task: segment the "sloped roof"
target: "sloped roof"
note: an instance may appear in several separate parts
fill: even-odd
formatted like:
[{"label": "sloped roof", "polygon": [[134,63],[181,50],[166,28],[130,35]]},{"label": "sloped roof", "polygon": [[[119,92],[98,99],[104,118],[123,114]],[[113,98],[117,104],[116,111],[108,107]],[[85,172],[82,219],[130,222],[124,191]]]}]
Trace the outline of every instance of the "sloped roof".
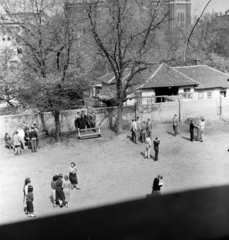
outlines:
[{"label": "sloped roof", "polygon": [[229,88],[229,81],[228,83],[229,76],[226,74],[217,70],[207,66],[208,65],[197,65],[193,66],[177,67],[173,68],[175,69],[198,82],[199,82],[199,86],[196,88],[199,89],[220,88]]},{"label": "sloped roof", "polygon": [[143,89],[150,88],[169,87],[189,86],[199,85],[198,84],[198,82],[180,72],[173,68],[168,66],[167,64],[163,63],[157,69],[153,71],[153,73],[146,81],[142,86],[141,88]]}]

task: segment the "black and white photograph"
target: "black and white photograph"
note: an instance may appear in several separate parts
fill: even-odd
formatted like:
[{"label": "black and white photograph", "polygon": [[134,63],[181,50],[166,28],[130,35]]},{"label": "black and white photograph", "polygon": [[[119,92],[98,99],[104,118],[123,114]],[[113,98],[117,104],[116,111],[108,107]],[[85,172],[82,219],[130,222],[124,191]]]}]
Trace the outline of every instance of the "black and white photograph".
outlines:
[{"label": "black and white photograph", "polygon": [[229,239],[229,0],[0,0],[0,190],[0,240],[22,239],[135,240]]}]

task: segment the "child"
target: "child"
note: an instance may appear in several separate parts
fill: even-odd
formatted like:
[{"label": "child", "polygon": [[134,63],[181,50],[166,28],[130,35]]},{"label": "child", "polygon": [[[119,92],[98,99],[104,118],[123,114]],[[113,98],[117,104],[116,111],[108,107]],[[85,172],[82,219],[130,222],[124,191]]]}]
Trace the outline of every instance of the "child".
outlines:
[{"label": "child", "polygon": [[33,202],[34,199],[33,194],[33,187],[30,185],[28,188],[28,193],[26,201],[27,207],[28,217],[36,217],[36,215],[34,215],[34,211]]},{"label": "child", "polygon": [[30,178],[26,178],[25,181],[25,183],[23,189],[24,196],[23,197],[23,206],[25,214],[27,214],[27,206],[26,201],[28,193],[28,188],[31,182]]}]

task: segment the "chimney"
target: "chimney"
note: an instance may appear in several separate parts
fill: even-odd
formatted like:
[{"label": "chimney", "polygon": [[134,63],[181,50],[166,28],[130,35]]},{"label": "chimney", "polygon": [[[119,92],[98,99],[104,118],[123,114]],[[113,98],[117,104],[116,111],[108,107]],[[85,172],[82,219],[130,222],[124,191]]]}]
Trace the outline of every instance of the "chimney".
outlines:
[{"label": "chimney", "polygon": [[200,61],[200,59],[195,59],[194,62],[195,60],[195,65],[199,65]]}]

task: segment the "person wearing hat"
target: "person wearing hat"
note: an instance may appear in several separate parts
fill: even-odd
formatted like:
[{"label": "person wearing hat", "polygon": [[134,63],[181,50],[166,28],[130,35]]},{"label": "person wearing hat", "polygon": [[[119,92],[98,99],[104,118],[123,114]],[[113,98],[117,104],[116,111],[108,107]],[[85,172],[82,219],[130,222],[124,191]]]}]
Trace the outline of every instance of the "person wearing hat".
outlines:
[{"label": "person wearing hat", "polygon": [[23,188],[23,194],[24,192],[23,197],[23,206],[25,214],[29,213],[27,211],[27,207],[26,200],[28,193],[28,188],[31,182],[30,178],[26,178],[25,181]]},{"label": "person wearing hat", "polygon": [[34,215],[34,208],[33,203],[34,199],[33,192],[33,188],[30,184],[28,187],[28,194],[26,200],[27,207],[28,217],[36,217],[36,215]]},{"label": "person wearing hat", "polygon": [[160,192],[162,185],[163,187],[163,183],[160,182],[160,179],[163,179],[163,176],[159,175],[154,179],[152,190],[152,195],[153,197],[160,196],[161,196],[161,190]]}]

